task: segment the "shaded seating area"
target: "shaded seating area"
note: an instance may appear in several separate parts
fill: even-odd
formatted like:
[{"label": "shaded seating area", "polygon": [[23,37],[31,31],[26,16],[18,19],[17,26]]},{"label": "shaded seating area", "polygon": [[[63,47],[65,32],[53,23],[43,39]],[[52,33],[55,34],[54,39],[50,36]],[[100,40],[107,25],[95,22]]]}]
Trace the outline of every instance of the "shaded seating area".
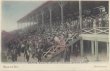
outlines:
[{"label": "shaded seating area", "polygon": [[[70,62],[71,54],[72,56],[74,46],[72,45],[76,44],[77,50],[75,51],[77,51],[76,55],[80,56],[84,56],[83,54],[84,52],[83,41],[81,41],[86,39],[81,36],[81,34],[97,35],[101,34],[102,35],[108,35],[109,33],[109,29],[108,24],[109,26],[108,19],[108,2],[106,1],[90,1],[92,2],[84,1],[80,1],[82,2],[76,1],[48,1],[25,16],[19,20],[17,21],[19,30],[18,34],[18,38],[14,39],[10,41],[10,46],[8,47],[12,47],[12,51],[14,49],[20,48],[20,49],[19,53],[23,53],[28,50],[30,50],[29,51],[33,58],[38,58],[38,61],[41,62],[48,62],[52,60],[54,58],[58,56],[61,58],[64,56],[63,58],[65,62]],[[97,55],[98,57],[97,49],[95,49],[95,55]],[[19,26],[21,26],[24,25],[24,24],[28,25],[23,28]],[[88,39],[85,40],[93,41],[97,41],[94,39],[95,40]],[[92,47],[96,46],[95,44],[90,46],[92,46]],[[80,41],[80,46],[79,44]],[[102,41],[101,39],[100,41]],[[94,50],[93,48],[92,50]],[[107,42],[108,44],[108,41]],[[14,44],[15,43],[17,44]]]}]

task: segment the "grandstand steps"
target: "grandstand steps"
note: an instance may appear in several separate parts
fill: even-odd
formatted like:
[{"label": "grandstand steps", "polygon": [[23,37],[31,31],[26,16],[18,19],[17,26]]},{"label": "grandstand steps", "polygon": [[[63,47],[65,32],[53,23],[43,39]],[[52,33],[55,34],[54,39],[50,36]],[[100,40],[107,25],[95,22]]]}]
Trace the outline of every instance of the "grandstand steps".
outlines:
[{"label": "grandstand steps", "polygon": [[[42,59],[43,62],[48,62],[49,60],[49,62],[54,60],[58,60],[56,58],[60,57],[58,56],[62,57],[59,55],[63,55],[62,54],[65,50],[65,48],[60,47],[62,48],[57,48],[56,46],[56,48],[52,50],[48,50],[50,51],[46,54],[45,55]],[[82,38],[78,37],[80,36],[76,37],[78,35],[73,36],[75,37],[71,37],[74,38],[70,41],[69,42],[67,45],[67,47],[71,46]]]}]

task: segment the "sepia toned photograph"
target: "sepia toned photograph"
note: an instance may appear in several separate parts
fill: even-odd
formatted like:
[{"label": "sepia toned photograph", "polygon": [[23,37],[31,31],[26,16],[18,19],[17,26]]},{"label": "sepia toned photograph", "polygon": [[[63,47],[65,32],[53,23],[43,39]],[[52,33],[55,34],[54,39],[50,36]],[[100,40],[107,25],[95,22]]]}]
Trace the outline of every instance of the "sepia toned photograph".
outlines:
[{"label": "sepia toned photograph", "polygon": [[2,9],[1,36],[1,62],[4,63],[51,63],[80,63],[85,63],[104,62],[108,62],[109,60],[109,1],[97,1],[93,0],[89,1],[81,1],[77,0],[69,1],[59,1],[55,0],[57,1],[2,1]]}]

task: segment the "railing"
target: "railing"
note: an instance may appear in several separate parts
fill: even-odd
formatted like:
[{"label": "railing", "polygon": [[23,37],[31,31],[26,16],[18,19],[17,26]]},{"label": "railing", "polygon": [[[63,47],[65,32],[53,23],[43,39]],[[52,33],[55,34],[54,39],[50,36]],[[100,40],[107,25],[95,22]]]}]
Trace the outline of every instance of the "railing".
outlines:
[{"label": "railing", "polygon": [[97,27],[96,29],[96,33],[99,34],[109,34],[109,27]]},{"label": "railing", "polygon": [[99,34],[109,34],[109,27],[97,27],[95,28],[84,28],[81,30],[83,34],[94,34],[92,33]]},{"label": "railing", "polygon": [[83,34],[92,34],[94,31],[94,29],[92,28],[84,28],[81,30]]}]

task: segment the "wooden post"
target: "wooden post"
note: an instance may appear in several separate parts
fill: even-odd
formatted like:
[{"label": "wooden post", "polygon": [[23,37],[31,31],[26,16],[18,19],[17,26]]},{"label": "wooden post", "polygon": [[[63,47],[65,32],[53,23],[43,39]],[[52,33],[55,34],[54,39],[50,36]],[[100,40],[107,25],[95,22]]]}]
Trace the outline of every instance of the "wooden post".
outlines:
[{"label": "wooden post", "polygon": [[100,60],[98,58],[98,41],[95,41],[95,51],[96,61]]},{"label": "wooden post", "polygon": [[81,31],[82,29],[82,5],[81,0],[79,0],[79,18],[80,28],[80,32],[83,32]]},{"label": "wooden post", "polygon": [[52,32],[52,9],[53,8],[49,7],[49,11],[50,17],[49,22],[50,20],[50,28]]},{"label": "wooden post", "polygon": [[82,57],[83,55],[83,40],[81,38],[80,43],[80,51]]},{"label": "wooden post", "polygon": [[36,24],[38,24],[38,16],[36,16]]},{"label": "wooden post", "polygon": [[92,55],[94,55],[94,41],[91,41],[91,45]]},{"label": "wooden post", "polygon": [[35,21],[35,17],[33,15],[32,19],[32,23],[34,26]]},{"label": "wooden post", "polygon": [[64,18],[63,11],[63,7],[64,5],[62,1],[60,2],[58,2],[60,6],[61,10],[61,23],[64,28]]},{"label": "wooden post", "polygon": [[30,18],[29,17],[30,21],[29,25],[31,28],[31,25],[32,19]]},{"label": "wooden post", "polygon": [[107,57],[109,60],[109,42],[107,42]]},{"label": "wooden post", "polygon": [[41,11],[42,19],[42,27],[44,24],[44,13],[45,12]]}]

